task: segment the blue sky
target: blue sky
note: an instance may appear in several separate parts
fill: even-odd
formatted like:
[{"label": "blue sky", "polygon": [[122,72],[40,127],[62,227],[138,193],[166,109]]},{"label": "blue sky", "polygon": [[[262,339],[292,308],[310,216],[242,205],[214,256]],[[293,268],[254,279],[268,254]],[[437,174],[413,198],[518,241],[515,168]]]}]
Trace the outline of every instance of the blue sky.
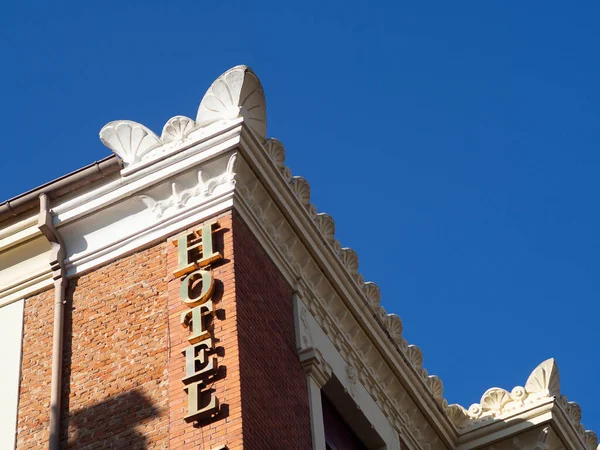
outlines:
[{"label": "blue sky", "polygon": [[102,125],[114,119],[132,119],[159,133],[166,119],[179,114],[193,117],[204,92],[219,74],[236,64],[248,64],[258,73],[267,94],[269,135],[284,142],[292,172],[311,181],[313,204],[335,218],[339,241],[357,250],[365,278],[379,283],[385,308],[402,316],[406,338],[423,349],[426,369],[442,378],[447,400],[469,406],[488,388],[521,386],[537,364],[552,356],[558,360],[564,393],[583,407],[583,424],[600,433],[600,393],[594,389],[600,378],[598,308],[600,293],[600,216],[598,209],[600,155],[600,65],[598,61],[600,2],[585,2],[378,2],[377,6],[356,2],[152,2],[8,2],[0,15],[2,158],[1,201],[110,154],[97,137]]}]

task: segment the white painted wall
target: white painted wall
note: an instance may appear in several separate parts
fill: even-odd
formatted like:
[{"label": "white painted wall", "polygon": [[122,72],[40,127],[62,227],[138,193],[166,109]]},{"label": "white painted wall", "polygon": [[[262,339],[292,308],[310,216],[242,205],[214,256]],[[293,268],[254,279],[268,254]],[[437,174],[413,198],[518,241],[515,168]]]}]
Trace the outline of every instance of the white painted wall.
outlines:
[{"label": "white painted wall", "polygon": [[17,422],[17,415],[21,358],[24,299],[0,308],[0,336],[2,340],[0,347],[0,449],[6,449],[14,448]]}]

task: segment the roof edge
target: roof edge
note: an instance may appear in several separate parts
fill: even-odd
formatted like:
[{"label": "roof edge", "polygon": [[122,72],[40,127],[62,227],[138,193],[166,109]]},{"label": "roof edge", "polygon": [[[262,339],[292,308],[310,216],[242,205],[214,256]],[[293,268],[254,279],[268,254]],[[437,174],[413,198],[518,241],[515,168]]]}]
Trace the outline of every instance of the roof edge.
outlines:
[{"label": "roof edge", "polygon": [[54,199],[115,173],[121,170],[122,164],[117,156],[113,154],[74,171],[26,192],[0,203],[0,223],[33,209],[39,204],[38,198],[40,194],[45,193],[50,199]]}]

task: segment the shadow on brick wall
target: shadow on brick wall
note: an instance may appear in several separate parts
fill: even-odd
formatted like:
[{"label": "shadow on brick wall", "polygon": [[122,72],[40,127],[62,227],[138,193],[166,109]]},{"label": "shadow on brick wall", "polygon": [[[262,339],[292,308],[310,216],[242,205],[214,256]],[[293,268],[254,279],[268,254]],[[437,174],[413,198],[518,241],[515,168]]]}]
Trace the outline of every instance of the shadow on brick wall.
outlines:
[{"label": "shadow on brick wall", "polygon": [[63,448],[84,448],[121,449],[136,449],[140,450],[150,448],[148,438],[138,430],[140,426],[156,417],[158,412],[143,393],[134,390],[110,398],[86,408],[71,412],[68,417],[63,419],[62,436]]},{"label": "shadow on brick wall", "polygon": [[[147,426],[163,412],[153,405],[151,399],[140,389],[132,389],[107,398],[84,408],[72,410],[70,403],[72,389],[79,391],[81,387],[71,385],[72,373],[72,341],[73,309],[72,305],[73,291],[77,285],[77,280],[72,280],[68,290],[65,308],[64,327],[61,420],[61,448],[68,449],[117,449],[142,450],[151,448],[152,444],[149,440],[148,436],[152,435],[152,429]],[[102,385],[102,380],[98,380],[98,385]]]}]

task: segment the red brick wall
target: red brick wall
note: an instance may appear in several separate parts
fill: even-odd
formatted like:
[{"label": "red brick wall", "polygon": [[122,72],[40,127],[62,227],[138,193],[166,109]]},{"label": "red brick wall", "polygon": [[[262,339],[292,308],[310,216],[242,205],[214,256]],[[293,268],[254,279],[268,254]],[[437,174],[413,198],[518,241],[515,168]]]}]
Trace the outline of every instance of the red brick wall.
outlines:
[{"label": "red brick wall", "polygon": [[[70,281],[67,297],[65,324],[62,421],[62,437],[64,448],[173,449],[196,448],[210,450],[225,443],[230,450],[311,449],[308,396],[305,378],[296,353],[291,289],[248,228],[236,213],[229,212],[217,218],[221,229],[214,234],[215,246],[225,258],[212,266],[215,288],[212,298],[216,312],[212,332],[219,349],[218,363],[224,370],[211,386],[222,407],[214,420],[198,424],[186,423],[183,418],[187,412],[187,397],[183,384],[185,357],[180,351],[188,345],[188,331],[180,325],[180,313],[190,308],[178,298],[181,279],[173,276],[177,255],[172,239],[117,261]],[[26,300],[17,445],[19,449],[47,448],[51,368],[53,291],[49,290]]]},{"label": "red brick wall", "polygon": [[244,442],[244,448],[251,450],[278,449],[312,449],[308,394],[305,376],[296,352],[295,332],[293,313],[293,291],[247,226],[234,211],[233,222],[237,304]]},{"label": "red brick wall", "polygon": [[[167,296],[165,243],[127,257],[87,274],[69,281],[66,310],[63,364],[62,439],[64,448],[116,448],[121,449],[166,448],[168,440],[167,379],[166,367],[168,338],[167,329]],[[22,449],[47,448],[51,368],[53,290],[27,299],[25,309],[22,374],[18,420],[17,448]]]},{"label": "red brick wall", "polygon": [[52,357],[52,340],[54,291],[52,289],[27,299],[25,305],[23,334],[22,372],[20,386],[17,431],[17,448],[22,449],[47,448],[49,419],[50,390]]}]

